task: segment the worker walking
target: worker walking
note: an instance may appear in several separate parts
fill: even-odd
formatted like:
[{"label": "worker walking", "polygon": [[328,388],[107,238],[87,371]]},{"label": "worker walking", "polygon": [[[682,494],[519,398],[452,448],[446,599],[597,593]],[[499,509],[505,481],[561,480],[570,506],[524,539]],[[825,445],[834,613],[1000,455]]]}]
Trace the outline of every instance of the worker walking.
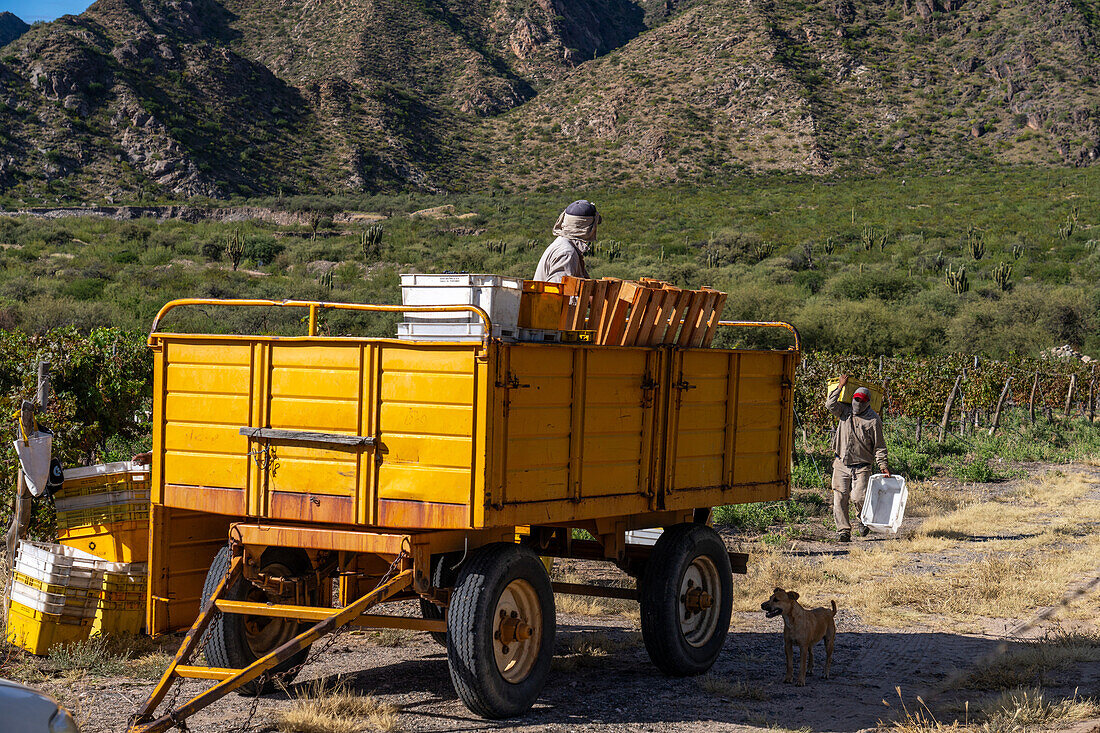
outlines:
[{"label": "worker walking", "polygon": [[560,282],[564,276],[589,278],[584,261],[584,255],[588,252],[590,243],[595,240],[597,227],[601,220],[596,208],[590,201],[578,200],[570,204],[559,216],[552,231],[557,238],[546,248],[538,264],[534,277],[537,281]]},{"label": "worker walking", "polygon": [[[827,395],[826,407],[839,421],[833,439],[834,458],[832,480],[834,517],[839,541],[850,542],[852,529],[849,513],[850,500],[854,501],[857,507],[862,507],[872,470],[872,463],[877,464],[883,475],[890,476],[887,463],[887,452],[881,418],[870,406],[870,393],[864,386],[856,390],[850,406],[838,400],[848,380],[848,375],[842,375],[838,387]],[[856,530],[860,536],[866,536],[869,531],[857,517]]]}]

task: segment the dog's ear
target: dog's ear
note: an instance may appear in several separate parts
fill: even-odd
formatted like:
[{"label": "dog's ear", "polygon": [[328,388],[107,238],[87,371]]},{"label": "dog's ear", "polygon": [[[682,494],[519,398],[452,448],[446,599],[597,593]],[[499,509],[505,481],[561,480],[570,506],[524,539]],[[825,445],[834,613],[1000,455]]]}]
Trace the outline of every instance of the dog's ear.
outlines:
[{"label": "dog's ear", "polygon": [[793,591],[789,591],[787,595],[790,600],[796,600],[799,598],[799,594],[797,592]]}]

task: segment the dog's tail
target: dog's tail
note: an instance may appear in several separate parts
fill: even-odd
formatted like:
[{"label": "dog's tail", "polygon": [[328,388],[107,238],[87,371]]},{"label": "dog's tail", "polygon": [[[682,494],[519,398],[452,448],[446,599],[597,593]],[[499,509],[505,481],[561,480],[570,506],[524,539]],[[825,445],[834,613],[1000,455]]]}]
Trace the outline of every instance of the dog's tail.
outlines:
[{"label": "dog's tail", "polygon": [[831,600],[832,611],[832,615],[834,618],[837,612],[837,606],[835,602],[835,600]]}]

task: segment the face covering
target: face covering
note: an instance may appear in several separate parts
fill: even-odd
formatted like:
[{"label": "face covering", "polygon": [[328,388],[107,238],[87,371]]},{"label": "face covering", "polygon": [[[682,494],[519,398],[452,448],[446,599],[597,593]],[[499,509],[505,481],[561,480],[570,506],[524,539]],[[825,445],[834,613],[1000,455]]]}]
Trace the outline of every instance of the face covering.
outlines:
[{"label": "face covering", "polygon": [[[594,241],[596,237],[596,230],[601,218],[598,212],[595,216],[589,217],[574,216],[563,212],[559,217],[553,229],[554,235],[564,237],[576,242],[580,241],[585,243]],[[583,252],[588,248],[583,245],[584,247]]]},{"label": "face covering", "polygon": [[862,401],[854,399],[852,401],[852,407],[854,414],[859,415],[866,411],[866,410],[869,405],[869,401]]}]

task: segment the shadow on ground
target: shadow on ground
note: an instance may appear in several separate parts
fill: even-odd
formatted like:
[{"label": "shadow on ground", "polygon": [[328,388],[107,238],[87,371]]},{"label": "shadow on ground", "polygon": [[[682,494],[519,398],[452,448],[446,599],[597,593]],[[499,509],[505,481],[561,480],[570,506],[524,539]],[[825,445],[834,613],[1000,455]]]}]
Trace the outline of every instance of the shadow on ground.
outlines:
[{"label": "shadow on ground", "polygon": [[[521,720],[491,722],[478,719],[462,706],[451,687],[444,651],[326,678],[330,682],[341,681],[362,694],[414,695],[402,708],[406,726],[412,729],[453,730],[528,728],[582,729],[626,726],[649,729],[684,723],[740,725],[851,733],[873,727],[892,712],[882,701],[898,702],[895,687],[900,686],[907,697],[938,685],[959,667],[964,669],[999,646],[997,640],[942,633],[877,633],[855,632],[838,634],[830,680],[820,678],[820,667],[803,688],[783,683],[784,657],[780,628],[773,632],[731,632],[724,652],[709,675],[728,687],[724,693],[708,691],[700,678],[668,678],[652,666],[636,632],[572,625],[559,630],[557,642],[559,654],[543,695],[534,709]],[[568,653],[571,646],[592,638],[610,640],[610,653],[590,655]],[[820,665],[824,659],[824,648],[820,646],[814,660]],[[310,685],[303,681],[290,690]]]}]

